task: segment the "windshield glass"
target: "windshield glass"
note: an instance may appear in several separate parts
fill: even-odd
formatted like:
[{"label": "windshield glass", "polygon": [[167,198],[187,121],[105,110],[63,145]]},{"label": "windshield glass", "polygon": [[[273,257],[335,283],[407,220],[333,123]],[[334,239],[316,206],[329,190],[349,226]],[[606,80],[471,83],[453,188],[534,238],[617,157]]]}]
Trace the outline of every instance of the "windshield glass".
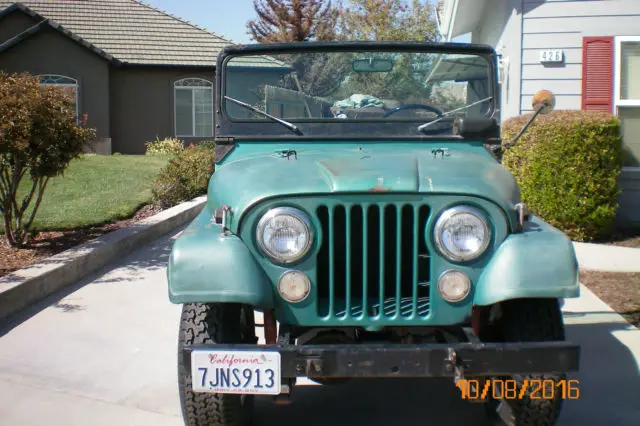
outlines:
[{"label": "windshield glass", "polygon": [[[490,109],[492,92],[491,67],[484,57],[473,54],[418,52],[393,52],[297,51],[288,54],[262,55],[246,55],[231,57],[225,64],[224,95],[271,115],[287,121],[345,120],[370,121],[408,120],[424,123],[435,119],[452,110],[462,109],[446,117],[471,116],[484,116]],[[226,112],[231,119],[268,121],[268,117],[228,99],[223,103]],[[467,108],[460,108],[475,103]]]}]

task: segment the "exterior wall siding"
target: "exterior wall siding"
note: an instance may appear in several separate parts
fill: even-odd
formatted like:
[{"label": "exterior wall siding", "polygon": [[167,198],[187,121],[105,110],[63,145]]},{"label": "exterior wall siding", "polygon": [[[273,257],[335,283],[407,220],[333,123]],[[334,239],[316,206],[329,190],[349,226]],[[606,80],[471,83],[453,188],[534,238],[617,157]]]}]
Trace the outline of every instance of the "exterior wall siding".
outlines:
[{"label": "exterior wall siding", "polygon": [[[556,93],[559,109],[580,109],[582,97],[582,45],[583,37],[592,36],[607,36],[640,35],[640,0],[522,0],[523,23],[522,28],[522,94],[520,113],[531,112],[530,98],[540,89],[549,89]],[[564,62],[560,65],[545,65],[538,63],[541,50],[562,49],[564,53]]]},{"label": "exterior wall siding", "polygon": [[501,115],[502,119],[518,115],[520,107],[521,75],[520,59],[522,52],[519,41],[521,37],[522,16],[519,12],[519,6],[522,0],[491,0],[491,7],[487,7],[484,11],[484,15],[481,21],[483,23],[482,27],[472,33],[472,42],[491,45],[504,59],[508,60],[505,71],[507,77],[502,83]]},{"label": "exterior wall siding", "polygon": [[[540,89],[551,89],[556,95],[558,109],[582,109],[582,45],[584,37],[640,35],[640,0],[522,0],[523,21],[522,30],[522,86],[521,113],[531,112],[530,98]],[[640,170],[624,170],[619,181],[622,191],[619,201],[618,221],[622,224],[640,224]],[[560,65],[546,66],[539,63],[539,57],[541,50],[562,49],[564,53],[564,63]]]},{"label": "exterior wall siding", "polygon": [[[491,0],[491,7],[487,7],[478,27],[472,34],[472,41],[491,45],[509,61],[507,73],[508,78],[502,89],[502,120],[532,111],[531,101],[534,94],[541,89],[551,90],[556,96],[556,109],[582,109],[583,37],[624,36],[640,36],[640,0]],[[617,217],[621,223],[640,225],[640,170],[625,169],[620,177],[621,195],[619,199],[620,207]],[[540,64],[540,51],[562,49],[565,57],[561,64]]]},{"label": "exterior wall siding", "polygon": [[[143,154],[145,150],[145,142],[152,141],[157,137],[161,139],[175,136],[174,112],[174,85],[175,81],[185,78],[193,77],[206,79],[215,84],[215,74],[213,69],[173,68],[125,67],[111,69],[111,109],[112,151],[126,154]],[[187,138],[181,137],[187,144],[205,139],[211,140],[214,138]]]},{"label": "exterior wall siding", "polygon": [[14,11],[0,18],[0,44],[15,36],[36,24],[38,22],[20,11]]},{"label": "exterior wall siding", "polygon": [[640,170],[629,169],[622,172],[619,182],[622,192],[618,199],[620,207],[617,214],[617,219],[622,225],[638,227],[640,226]]},{"label": "exterior wall siding", "polygon": [[79,85],[78,92],[78,108],[80,114],[88,114],[87,126],[96,128],[98,140],[110,138],[109,92],[109,66],[107,61],[53,29],[47,29],[29,38],[0,54],[0,70],[7,72],[28,72],[34,75],[47,74],[54,74],[66,76],[76,79]]}]

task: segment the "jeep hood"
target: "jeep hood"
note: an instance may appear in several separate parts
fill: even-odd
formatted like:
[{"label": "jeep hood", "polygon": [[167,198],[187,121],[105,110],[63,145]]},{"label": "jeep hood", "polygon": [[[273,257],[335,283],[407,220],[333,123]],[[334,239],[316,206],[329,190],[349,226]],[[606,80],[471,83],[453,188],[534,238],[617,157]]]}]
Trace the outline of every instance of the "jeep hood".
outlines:
[{"label": "jeep hood", "polygon": [[400,146],[389,143],[382,146],[373,147],[350,145],[332,148],[308,145],[288,154],[272,149],[265,152],[255,152],[245,155],[235,155],[217,168],[209,183],[208,204],[212,210],[224,204],[229,205],[232,210],[231,230],[235,232],[241,216],[247,209],[263,200],[275,197],[335,193],[371,193],[372,198],[379,194],[395,192],[434,194],[456,194],[482,197],[498,204],[507,213],[521,199],[514,177],[490,156],[481,145],[475,147],[463,146],[466,150],[454,148],[441,150],[432,146],[404,144]]}]

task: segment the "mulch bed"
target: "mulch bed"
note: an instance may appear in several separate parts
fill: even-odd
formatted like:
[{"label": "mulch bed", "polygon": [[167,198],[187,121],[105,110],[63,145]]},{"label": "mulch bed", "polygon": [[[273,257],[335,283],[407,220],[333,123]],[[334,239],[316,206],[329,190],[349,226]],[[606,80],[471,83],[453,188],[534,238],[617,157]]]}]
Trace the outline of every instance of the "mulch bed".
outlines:
[{"label": "mulch bed", "polygon": [[161,211],[160,208],[150,205],[146,205],[136,212],[132,218],[98,226],[64,231],[44,232],[39,232],[29,242],[25,248],[17,249],[9,246],[4,237],[0,236],[0,277],[30,265],[38,261],[89,241],[107,233],[112,232],[154,215]]},{"label": "mulch bed", "polygon": [[640,327],[640,273],[629,273],[586,271],[580,270],[580,281],[606,303],[629,322],[637,327]]},{"label": "mulch bed", "polygon": [[615,229],[608,235],[594,242],[626,247],[640,248],[640,228],[636,227],[636,228],[619,229]]},{"label": "mulch bed", "polygon": [[615,240],[608,243],[614,245],[625,247],[640,248],[640,236],[635,236],[637,237],[632,237],[624,238],[619,240]]}]

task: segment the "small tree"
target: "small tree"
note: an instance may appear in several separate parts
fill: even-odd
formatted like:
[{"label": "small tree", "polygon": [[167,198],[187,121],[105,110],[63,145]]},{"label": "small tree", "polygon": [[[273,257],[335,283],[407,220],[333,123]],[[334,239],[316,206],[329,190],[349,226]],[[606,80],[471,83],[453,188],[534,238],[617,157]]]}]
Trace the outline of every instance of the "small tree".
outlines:
[{"label": "small tree", "polygon": [[313,40],[330,40],[334,38],[334,30],[339,14],[339,10],[332,7],[331,1],[317,0],[254,0],[254,5],[258,18],[247,23],[252,39],[260,43],[279,42],[301,42]]},{"label": "small tree", "polygon": [[434,8],[428,1],[413,0],[409,3],[405,0],[349,0],[350,7],[345,9],[341,13],[341,35],[345,38],[353,40],[402,41],[436,41],[438,37],[437,24],[435,17]]},{"label": "small tree", "polygon": [[62,173],[72,159],[77,157],[82,151],[83,145],[95,137],[95,131],[78,125],[72,101],[59,88],[41,86],[37,78],[26,74],[7,74],[0,71],[0,212],[3,216],[4,230],[9,244],[18,248],[25,244],[32,223],[36,215],[49,179]]},{"label": "small tree", "polygon": [[[350,40],[402,41],[438,41],[437,23],[435,19],[434,8],[428,1],[412,0],[350,0],[349,7],[340,11],[339,30],[340,38]],[[382,98],[403,99],[408,103],[415,102],[430,96],[431,88],[423,83],[431,71],[432,64],[425,61],[425,55],[405,53],[400,55],[388,54],[389,58],[395,61],[393,72],[376,74],[356,74],[351,76],[345,92],[351,93],[370,93]]]}]

